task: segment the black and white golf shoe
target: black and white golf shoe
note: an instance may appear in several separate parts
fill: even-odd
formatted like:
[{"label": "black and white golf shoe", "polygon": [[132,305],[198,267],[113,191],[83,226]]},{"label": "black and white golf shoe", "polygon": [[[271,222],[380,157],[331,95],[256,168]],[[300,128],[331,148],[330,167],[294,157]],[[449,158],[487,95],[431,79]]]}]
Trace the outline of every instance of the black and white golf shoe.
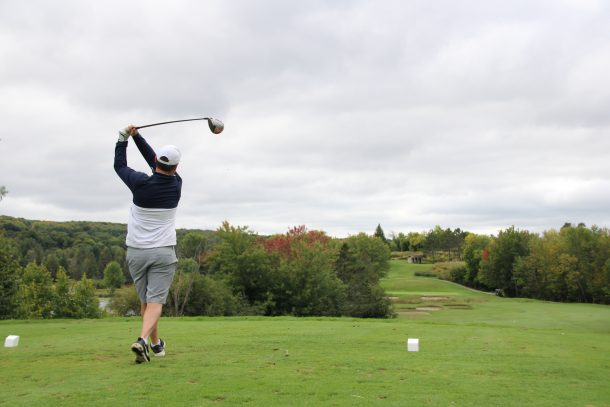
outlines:
[{"label": "black and white golf shoe", "polygon": [[148,354],[148,347],[146,343],[142,338],[138,338],[138,340],[131,345],[131,350],[136,356],[135,363],[139,364],[149,362],[150,358]]},{"label": "black and white golf shoe", "polygon": [[151,349],[154,355],[158,357],[162,357],[165,356],[165,343],[160,337],[159,340],[160,341],[158,345],[152,345],[151,343]]}]

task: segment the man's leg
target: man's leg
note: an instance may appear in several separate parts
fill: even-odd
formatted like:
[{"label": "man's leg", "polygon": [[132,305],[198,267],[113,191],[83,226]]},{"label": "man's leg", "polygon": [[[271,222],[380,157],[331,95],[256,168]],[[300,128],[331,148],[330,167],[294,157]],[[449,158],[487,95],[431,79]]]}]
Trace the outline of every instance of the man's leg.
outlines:
[{"label": "man's leg", "polygon": [[160,318],[162,310],[163,304],[155,303],[150,303],[141,305],[142,317],[142,328],[140,337],[146,339],[150,337],[150,343],[154,344],[158,343],[159,339],[158,334],[158,322]]}]

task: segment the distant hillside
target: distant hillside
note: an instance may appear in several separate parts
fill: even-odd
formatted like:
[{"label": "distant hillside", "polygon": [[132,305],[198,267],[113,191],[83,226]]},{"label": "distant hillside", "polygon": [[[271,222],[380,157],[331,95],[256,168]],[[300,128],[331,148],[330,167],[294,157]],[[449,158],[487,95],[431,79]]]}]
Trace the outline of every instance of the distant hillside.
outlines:
[{"label": "distant hillside", "polygon": [[[93,278],[101,278],[103,270],[107,263],[114,260],[124,265],[125,251],[125,238],[127,230],[126,224],[106,222],[79,221],[59,222],[23,219],[6,216],[0,216],[0,232],[6,237],[14,241],[19,250],[21,266],[33,261],[43,264],[54,274],[60,266],[64,267],[70,276],[77,279],[84,273]],[[179,241],[186,233],[196,231],[204,233],[214,232],[195,229],[177,229],[177,236]]]}]

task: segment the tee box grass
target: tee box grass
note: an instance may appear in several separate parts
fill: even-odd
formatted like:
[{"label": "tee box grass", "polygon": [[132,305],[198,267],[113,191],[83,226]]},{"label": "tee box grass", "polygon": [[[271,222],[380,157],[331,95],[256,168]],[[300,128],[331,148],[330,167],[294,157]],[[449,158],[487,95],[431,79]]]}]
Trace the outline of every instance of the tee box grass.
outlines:
[{"label": "tee box grass", "polygon": [[[139,332],[139,318],[106,318],[97,320],[1,321],[0,328],[2,338],[12,334],[21,336],[19,347],[0,350],[0,406],[57,406],[76,405],[99,406],[200,406],[213,405],[242,406],[610,406],[610,307],[590,304],[558,304],[531,300],[499,298],[435,279],[414,276],[414,271],[427,269],[428,265],[410,265],[403,261],[393,261],[391,271],[382,284],[396,306],[397,318],[385,320],[342,318],[245,317],[223,318],[162,318],[160,325],[162,336],[167,341],[167,356],[143,365],[135,365],[129,347]],[[419,338],[420,352],[407,352],[407,338]]]}]

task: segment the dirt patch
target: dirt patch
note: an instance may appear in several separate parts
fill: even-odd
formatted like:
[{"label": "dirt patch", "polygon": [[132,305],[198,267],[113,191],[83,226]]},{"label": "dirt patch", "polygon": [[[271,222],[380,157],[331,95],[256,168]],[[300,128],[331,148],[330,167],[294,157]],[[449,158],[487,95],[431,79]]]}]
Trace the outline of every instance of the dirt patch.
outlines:
[{"label": "dirt patch", "polygon": [[429,312],[417,311],[400,311],[402,312],[397,312],[398,315],[427,315],[431,314]]},{"label": "dirt patch", "polygon": [[449,300],[449,297],[437,296],[423,296],[422,295],[421,300],[426,301],[442,301]]},{"label": "dirt patch", "polygon": [[421,311],[437,311],[443,309],[439,307],[417,307],[416,310]]},{"label": "dirt patch", "polygon": [[386,297],[388,300],[396,302],[398,299],[399,301],[399,297],[389,296],[391,297]]}]

